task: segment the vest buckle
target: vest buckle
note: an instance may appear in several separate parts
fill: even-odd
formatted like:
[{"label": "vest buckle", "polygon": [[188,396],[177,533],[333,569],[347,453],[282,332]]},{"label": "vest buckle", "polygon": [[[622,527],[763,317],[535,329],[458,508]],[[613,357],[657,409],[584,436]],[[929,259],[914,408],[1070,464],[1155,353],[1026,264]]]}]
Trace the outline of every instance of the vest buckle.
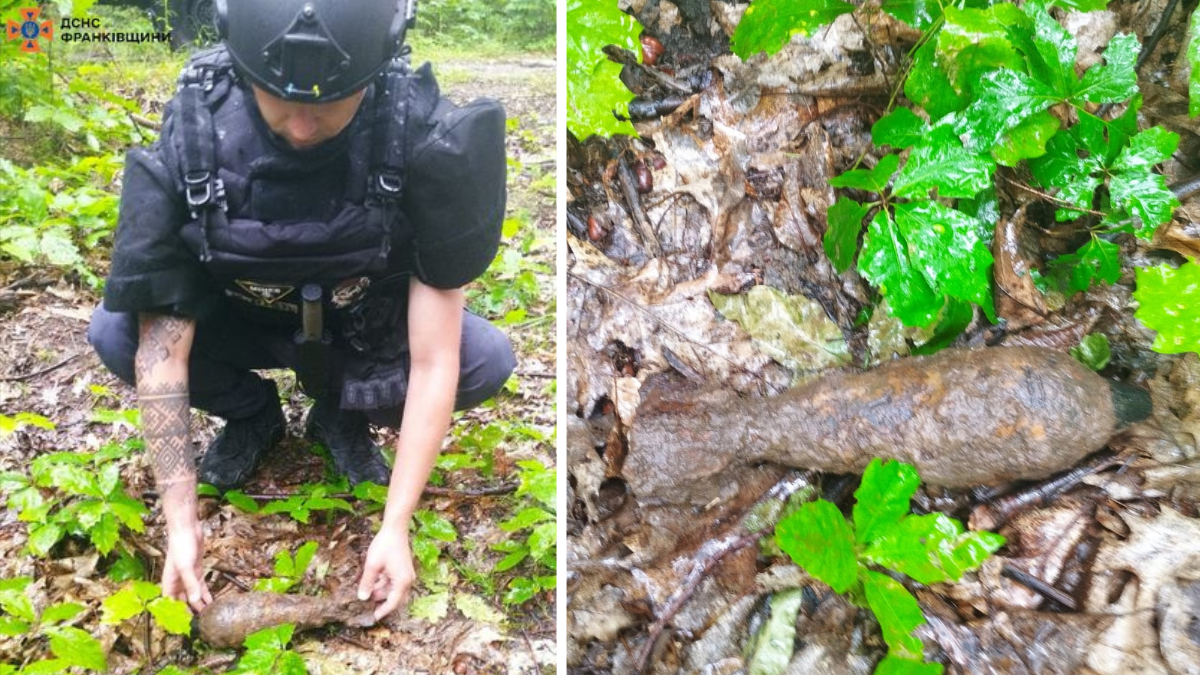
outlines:
[{"label": "vest buckle", "polygon": [[225,187],[222,180],[214,177],[210,171],[195,171],[186,173],[184,178],[186,199],[193,218],[197,217],[200,210],[214,204],[223,211],[227,208],[225,197]]}]

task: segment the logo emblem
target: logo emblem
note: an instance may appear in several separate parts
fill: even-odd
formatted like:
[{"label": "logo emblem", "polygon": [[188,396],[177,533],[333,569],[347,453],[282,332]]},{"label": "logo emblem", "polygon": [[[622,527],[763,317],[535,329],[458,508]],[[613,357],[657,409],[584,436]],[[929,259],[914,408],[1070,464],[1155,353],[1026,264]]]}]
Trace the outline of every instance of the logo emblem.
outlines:
[{"label": "logo emblem", "polygon": [[38,22],[41,9],[39,7],[20,9],[21,23],[9,20],[7,24],[7,36],[9,40],[22,40],[21,51],[28,53],[36,53],[41,51],[38,39],[42,38],[51,39],[53,30],[53,26],[50,20]]},{"label": "logo emblem", "polygon": [[294,290],[294,286],[268,284],[260,283],[248,280],[237,280],[235,283],[244,291],[257,301],[263,306],[269,306],[286,297]]},{"label": "logo emblem", "polygon": [[366,277],[362,277],[344,281],[335,286],[331,293],[331,303],[334,308],[339,309],[345,308],[359,301],[363,296],[370,284],[370,279]]}]

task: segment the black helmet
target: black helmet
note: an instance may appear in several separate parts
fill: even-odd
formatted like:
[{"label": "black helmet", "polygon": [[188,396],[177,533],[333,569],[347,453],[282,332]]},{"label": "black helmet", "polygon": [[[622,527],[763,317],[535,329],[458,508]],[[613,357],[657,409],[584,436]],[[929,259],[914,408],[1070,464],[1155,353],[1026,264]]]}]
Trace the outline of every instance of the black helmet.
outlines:
[{"label": "black helmet", "polygon": [[399,52],[406,29],[415,16],[416,0],[356,0],[349,2],[334,0],[215,0],[217,29],[239,70],[255,84],[280,98],[314,103],[332,101],[347,97],[368,84]]}]

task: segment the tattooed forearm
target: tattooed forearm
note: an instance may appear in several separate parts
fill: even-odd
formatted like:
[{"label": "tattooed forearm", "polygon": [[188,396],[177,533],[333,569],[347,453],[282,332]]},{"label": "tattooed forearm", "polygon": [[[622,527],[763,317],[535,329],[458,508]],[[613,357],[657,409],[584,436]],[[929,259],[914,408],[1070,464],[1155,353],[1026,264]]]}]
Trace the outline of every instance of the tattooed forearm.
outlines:
[{"label": "tattooed forearm", "polygon": [[141,324],[139,345],[136,357],[135,367],[140,379],[142,375],[152,370],[155,366],[168,360],[182,339],[189,335],[194,325],[191,320],[165,315],[156,315],[151,318],[144,319]]},{"label": "tattooed forearm", "polygon": [[195,479],[194,458],[190,441],[190,411],[188,391],[186,382],[164,382],[150,384],[139,387],[139,398],[142,415],[143,433],[152,461],[156,482],[160,487],[185,480]]},{"label": "tattooed forearm", "polygon": [[160,489],[182,482],[194,482],[196,477],[195,463],[190,440],[190,414],[187,365],[195,326],[191,320],[159,315],[141,315],[140,338],[135,363],[139,402],[142,414],[143,431],[157,484]]}]

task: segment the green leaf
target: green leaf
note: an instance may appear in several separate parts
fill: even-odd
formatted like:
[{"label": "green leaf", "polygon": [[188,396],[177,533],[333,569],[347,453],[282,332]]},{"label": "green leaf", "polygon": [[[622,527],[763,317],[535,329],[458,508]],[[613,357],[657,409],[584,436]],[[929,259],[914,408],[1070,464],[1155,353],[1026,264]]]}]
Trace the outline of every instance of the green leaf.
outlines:
[{"label": "green leaf", "polygon": [[844,273],[853,262],[857,248],[859,234],[862,230],[863,222],[871,207],[842,196],[827,210],[827,229],[823,239],[825,252],[839,274]]},{"label": "green leaf", "polygon": [[1122,102],[1138,94],[1137,77],[1134,68],[1140,49],[1140,44],[1136,35],[1119,34],[1112,38],[1104,52],[1105,64],[1096,63],[1086,72],[1071,99],[1097,103],[1117,103]]},{"label": "green leaf", "polygon": [[104,652],[100,642],[86,632],[78,628],[67,626],[61,626],[45,631],[49,635],[50,649],[55,656],[70,665],[94,671],[104,671],[108,668]]},{"label": "green leaf", "polygon": [[511,605],[524,603],[533,598],[540,589],[537,583],[531,579],[524,577],[518,577],[511,580],[508,586],[508,590],[503,599],[504,605]]},{"label": "green leaf", "polygon": [[948,114],[963,110],[970,100],[955,90],[946,74],[939,68],[936,62],[937,41],[929,40],[915,53],[910,73],[904,84],[904,90],[907,97],[926,111],[931,119],[938,120]]},{"label": "green leaf", "polygon": [[27,546],[32,554],[37,557],[45,557],[62,537],[64,532],[61,526],[56,523],[47,523],[30,529]]},{"label": "green leaf", "polygon": [[60,675],[68,670],[71,664],[62,659],[47,659],[37,661],[21,669],[20,675]]},{"label": "green leaf", "polygon": [[286,648],[292,637],[295,628],[294,624],[281,624],[281,625],[261,630],[248,635],[243,644],[248,650],[259,651],[282,651]]},{"label": "green leaf", "polygon": [[1152,348],[1155,352],[1166,353],[1200,352],[1200,266],[1192,260],[1175,269],[1165,265],[1137,269],[1137,285],[1134,295],[1140,306],[1134,315],[1145,325],[1158,333]]},{"label": "green leaf", "polygon": [[102,623],[114,624],[119,623],[142,613],[145,608],[145,601],[139,597],[132,587],[126,587],[107,597],[102,603]]},{"label": "green leaf", "polygon": [[802,295],[790,295],[765,285],[759,285],[742,294],[726,296],[710,291],[709,298],[722,317],[737,322],[754,340],[754,344],[763,352],[794,371],[812,371],[848,364],[850,359],[841,329],[828,316],[820,304]]},{"label": "green leaf", "polygon": [[1021,160],[1040,157],[1046,153],[1046,144],[1058,131],[1060,124],[1059,119],[1047,111],[1043,111],[1027,118],[1005,134],[993,149],[992,154],[998,163],[1014,168]]},{"label": "green leaf", "polygon": [[934,0],[884,0],[882,4],[883,10],[894,17],[922,31],[933,25],[942,14],[942,4]]},{"label": "green leaf", "polygon": [[568,128],[578,139],[583,140],[594,134],[609,135],[621,133],[637,135],[631,123],[618,121],[614,114],[627,115],[627,104],[634,96],[619,80],[621,66],[608,60],[601,50],[610,44],[632,51],[641,58],[639,35],[642,28],[635,18],[619,9],[616,0],[569,0],[567,7],[567,96]]},{"label": "green leaf", "polygon": [[530,552],[527,546],[519,545],[498,562],[494,568],[494,572],[503,572],[515,567],[528,557]]},{"label": "green leaf", "polygon": [[800,566],[813,576],[827,584],[837,592],[847,592],[858,578],[858,567],[854,546],[854,533],[834,504],[824,500],[817,500],[803,505],[794,513],[780,521],[776,528],[776,540],[780,547]]},{"label": "green leaf", "polygon": [[423,568],[428,569],[432,569],[436,564],[440,551],[430,538],[419,536],[414,536],[411,542],[413,553]]},{"label": "green leaf", "polygon": [[1025,71],[1025,63],[1011,41],[1011,31],[1017,27],[1027,31],[1030,20],[1011,3],[997,3],[989,7],[959,9],[952,6],[946,7],[945,26],[937,35],[937,64],[945,73],[954,89],[972,98],[978,94],[978,88],[984,74],[1000,68]]},{"label": "green leaf", "polygon": [[933,289],[951,297],[978,304],[990,319],[996,320],[991,294],[990,271],[993,261],[990,251],[978,234],[981,226],[976,220],[958,211],[944,206],[937,202],[898,204],[896,210],[896,223],[910,245],[908,253],[914,267],[920,269]]},{"label": "green leaf", "polygon": [[1137,228],[1136,235],[1144,239],[1151,239],[1156,229],[1171,220],[1175,209],[1181,204],[1166,184],[1164,176],[1143,170],[1118,171],[1113,174],[1110,183],[1110,193],[1113,204],[1127,210],[1141,222],[1141,227]]},{"label": "green leaf", "polygon": [[278,670],[278,675],[308,675],[308,671],[306,663],[301,655],[292,651],[287,651],[280,655],[277,666]]},{"label": "green leaf", "polygon": [[1188,78],[1189,98],[1189,116],[1194,117],[1200,114],[1200,7],[1198,7],[1189,18],[1188,39],[1186,49],[1186,55],[1190,69]]},{"label": "green leaf", "polygon": [[926,621],[915,599],[900,583],[883,574],[867,570],[863,576],[863,586],[868,604],[879,621],[883,636],[891,651],[900,657],[918,660],[922,659],[922,644],[911,632]]},{"label": "green leaf", "polygon": [[1072,348],[1069,353],[1078,361],[1094,371],[1100,371],[1108,364],[1111,358],[1111,348],[1107,337],[1101,333],[1091,333],[1084,337],[1078,346]]},{"label": "green leaf", "polygon": [[414,513],[414,519],[420,524],[420,532],[426,536],[443,542],[453,542],[457,540],[457,532],[453,525],[450,521],[431,511],[422,509]]},{"label": "green leaf", "polygon": [[906,659],[888,655],[876,666],[873,675],[941,675],[944,671],[944,665],[937,663],[926,663],[920,660]]},{"label": "green leaf", "polygon": [[995,165],[991,159],[963,148],[949,127],[940,127],[933,131],[924,144],[916,146],[911,152],[903,169],[894,181],[893,190],[897,196],[919,199],[927,199],[929,190],[937,188],[939,197],[972,197],[991,184],[991,178]]},{"label": "green leaf", "polygon": [[149,510],[141,503],[121,493],[111,497],[107,505],[111,513],[117,518],[129,529],[136,532],[144,532],[145,527],[143,518],[149,515]]},{"label": "green leaf", "polygon": [[119,539],[119,524],[115,516],[106,512],[101,517],[99,521],[89,530],[88,534],[90,539],[100,553],[106,555],[112,551]]},{"label": "green leaf", "polygon": [[145,569],[140,559],[126,551],[123,550],[118,552],[118,557],[109,570],[106,576],[112,581],[118,583],[131,580],[139,580],[145,577]]},{"label": "green leaf", "polygon": [[10,617],[0,616],[0,636],[16,636],[24,634],[28,632],[30,628],[30,624]]},{"label": "green leaf", "polygon": [[537,559],[543,559],[555,547],[557,538],[557,522],[549,522],[537,526],[530,535],[528,539],[528,543],[532,556]]},{"label": "green leaf", "polygon": [[872,139],[876,146],[890,145],[896,148],[903,148],[918,144],[930,133],[930,126],[909,108],[898,107],[891,113],[879,119],[872,127]]},{"label": "green leaf", "polygon": [[518,497],[528,494],[548,509],[554,512],[557,502],[557,469],[546,469],[541,463],[535,460],[523,460],[517,463],[523,470],[519,472],[520,485],[516,493]]},{"label": "green leaf", "polygon": [[409,606],[409,614],[414,617],[436,624],[446,617],[448,610],[449,594],[443,591],[414,599]]},{"label": "green leaf", "polygon": [[529,507],[524,509],[511,519],[501,522],[499,526],[503,531],[512,532],[528,528],[538,523],[555,519],[555,515],[537,507]]},{"label": "green leaf", "polygon": [[873,563],[899,571],[920,582],[926,584],[960,580],[963,573],[975,569],[1005,542],[1001,536],[986,532],[964,532],[960,522],[938,513],[919,516],[906,516],[894,527],[880,536],[864,553],[864,557]]},{"label": "green leaf", "polygon": [[151,582],[138,580],[133,582],[131,586],[138,597],[147,602],[162,595],[159,585]]},{"label": "green leaf", "polygon": [[1119,246],[1094,236],[1090,241],[1079,249],[1076,253],[1061,256],[1052,263],[1055,271],[1064,270],[1066,279],[1065,288],[1069,294],[1088,290],[1094,282],[1101,281],[1111,284],[1116,282],[1120,275]]},{"label": "green leaf", "polygon": [[907,325],[922,327],[928,326],[936,320],[944,302],[941,294],[933,291],[919,270],[908,260],[908,245],[896,225],[884,210],[879,210],[871,221],[860,256],[859,271],[862,276],[875,285],[888,300],[889,311]]},{"label": "green leaf", "polygon": [[298,549],[294,559],[294,571],[293,576],[299,577],[303,577],[308,569],[313,559],[318,548],[318,543],[315,541],[307,541]]},{"label": "green leaf", "polygon": [[[1029,160],[1029,165],[1032,173],[1042,187],[1053,190],[1057,189],[1056,198],[1082,208],[1091,208],[1096,188],[1100,186],[1100,181],[1094,174],[1101,170],[1101,159],[1095,153],[1083,158],[1079,156],[1080,147],[1073,132],[1060,131],[1047,142],[1045,154],[1041,157]],[[1059,221],[1077,218],[1082,213],[1068,209],[1059,209],[1057,215]],[[1089,124],[1082,121],[1072,131],[1085,127]],[[1081,120],[1085,120],[1087,113],[1080,113]]]},{"label": "green leaf", "polygon": [[460,592],[455,595],[455,606],[467,619],[480,622],[498,624],[504,620],[504,615],[493,608],[483,599],[476,595]]},{"label": "green leaf", "polygon": [[863,545],[868,544],[881,534],[894,527],[910,510],[910,500],[921,483],[914,466],[898,461],[882,461],[878,458],[873,458],[865,470],[860,485],[854,494],[856,502],[852,512],[856,533],[856,541]]},{"label": "green leaf", "polygon": [[1157,126],[1145,130],[1129,138],[1129,145],[1123,148],[1111,168],[1116,171],[1134,170],[1138,169],[1147,170],[1158,164],[1167,161],[1171,157],[1179,145],[1180,135]]},{"label": "green leaf", "polygon": [[966,136],[965,146],[986,152],[996,145],[1002,136],[1025,119],[1043,111],[1062,100],[1061,96],[1041,82],[1019,72],[1005,69],[993,71],[983,75],[977,98],[965,111],[959,120],[958,133]]},{"label": "green leaf", "polygon": [[258,513],[260,508],[256,501],[250,497],[246,496],[244,492],[238,490],[234,490],[225,493],[224,497],[230,504],[242,511],[248,513]]},{"label": "green leaf", "polygon": [[1081,12],[1087,12],[1100,11],[1105,9],[1111,0],[1050,0],[1047,6],[1057,6],[1066,9]]},{"label": "green leaf", "polygon": [[746,10],[731,39],[731,50],[744,60],[764,51],[769,55],[775,54],[796,34],[807,36],[816,30],[833,22],[837,17],[851,12],[855,9],[853,5],[839,0],[753,0]]},{"label": "green leaf", "polygon": [[882,192],[899,165],[899,155],[889,154],[880,159],[876,166],[870,170],[858,169],[849,171],[829,179],[829,183],[832,187],[843,188],[854,188],[877,193]]},{"label": "green leaf", "polygon": [[147,608],[157,624],[169,633],[180,635],[188,635],[191,629],[192,615],[186,602],[167,597],[158,597],[148,603]]},{"label": "green leaf", "polygon": [[43,485],[55,487],[74,495],[85,495],[100,498],[104,496],[97,485],[95,478],[89,470],[79,465],[59,463],[55,462],[49,466],[43,478]]}]

